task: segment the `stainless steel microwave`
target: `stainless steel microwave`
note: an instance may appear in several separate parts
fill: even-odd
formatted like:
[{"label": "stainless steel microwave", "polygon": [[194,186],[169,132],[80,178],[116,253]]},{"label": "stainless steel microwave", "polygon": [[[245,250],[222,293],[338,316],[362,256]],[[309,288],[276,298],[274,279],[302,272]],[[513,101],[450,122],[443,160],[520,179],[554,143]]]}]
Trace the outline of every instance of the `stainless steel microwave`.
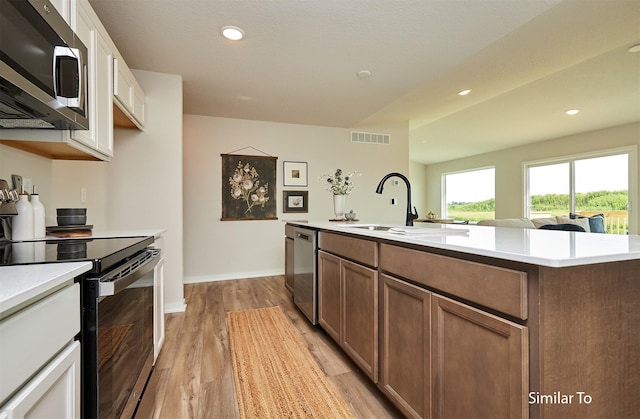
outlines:
[{"label": "stainless steel microwave", "polygon": [[87,102],[87,49],[51,3],[46,0],[0,0],[0,128],[89,129]]}]

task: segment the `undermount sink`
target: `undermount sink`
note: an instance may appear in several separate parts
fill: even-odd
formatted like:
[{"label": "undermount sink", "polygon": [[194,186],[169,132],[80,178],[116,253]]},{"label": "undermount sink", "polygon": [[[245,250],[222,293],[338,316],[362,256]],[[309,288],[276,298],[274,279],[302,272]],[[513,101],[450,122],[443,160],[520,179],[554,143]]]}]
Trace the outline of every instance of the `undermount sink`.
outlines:
[{"label": "undermount sink", "polygon": [[438,228],[424,226],[418,228],[411,226],[407,227],[401,226],[369,224],[370,225],[358,225],[342,226],[346,227],[371,231],[386,232],[394,236],[410,236],[414,238],[454,235],[467,235],[469,231],[468,229],[447,228],[441,226],[437,226]]},{"label": "undermount sink", "polygon": [[374,225],[370,225],[368,226],[364,225],[362,226],[353,226],[353,228],[365,229],[375,231],[387,231],[393,227],[385,226]]}]

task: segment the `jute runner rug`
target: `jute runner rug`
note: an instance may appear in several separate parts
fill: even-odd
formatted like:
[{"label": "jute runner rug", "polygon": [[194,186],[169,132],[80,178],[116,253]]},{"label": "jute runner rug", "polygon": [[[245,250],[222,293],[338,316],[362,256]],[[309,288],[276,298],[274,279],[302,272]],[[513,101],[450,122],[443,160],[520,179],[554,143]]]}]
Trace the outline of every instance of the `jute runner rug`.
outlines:
[{"label": "jute runner rug", "polygon": [[346,404],[323,373],[308,350],[298,332],[290,323],[280,308],[279,306],[260,309],[231,312],[227,313],[227,320],[236,391],[241,418],[349,418],[353,417]]}]

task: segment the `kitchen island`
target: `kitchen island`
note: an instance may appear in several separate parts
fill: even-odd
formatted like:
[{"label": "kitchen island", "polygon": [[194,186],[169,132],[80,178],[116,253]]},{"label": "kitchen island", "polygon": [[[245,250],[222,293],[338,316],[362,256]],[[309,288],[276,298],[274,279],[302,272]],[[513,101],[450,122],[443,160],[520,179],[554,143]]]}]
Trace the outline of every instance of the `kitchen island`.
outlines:
[{"label": "kitchen island", "polygon": [[640,237],[465,225],[394,226],[396,231],[360,223],[288,222],[318,230],[318,287],[319,323],[406,416],[416,417],[633,418],[640,410],[640,304]]}]

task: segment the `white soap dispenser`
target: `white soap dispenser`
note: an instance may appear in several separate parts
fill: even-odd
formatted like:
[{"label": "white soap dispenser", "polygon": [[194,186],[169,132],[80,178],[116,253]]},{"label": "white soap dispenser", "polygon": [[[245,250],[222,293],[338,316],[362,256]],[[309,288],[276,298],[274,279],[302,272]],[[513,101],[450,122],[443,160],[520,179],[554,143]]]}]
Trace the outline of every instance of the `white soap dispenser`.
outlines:
[{"label": "white soap dispenser", "polygon": [[36,191],[36,187],[33,185],[33,192],[31,196],[31,203],[33,207],[34,221],[34,239],[40,239],[45,238],[46,234],[45,217],[45,210],[44,206],[40,200],[39,196]]},{"label": "white soap dispenser", "polygon": [[15,241],[34,240],[34,216],[33,207],[29,200],[29,195],[23,190],[21,194],[20,194],[18,202],[15,204],[18,215],[12,217],[12,240]]}]

